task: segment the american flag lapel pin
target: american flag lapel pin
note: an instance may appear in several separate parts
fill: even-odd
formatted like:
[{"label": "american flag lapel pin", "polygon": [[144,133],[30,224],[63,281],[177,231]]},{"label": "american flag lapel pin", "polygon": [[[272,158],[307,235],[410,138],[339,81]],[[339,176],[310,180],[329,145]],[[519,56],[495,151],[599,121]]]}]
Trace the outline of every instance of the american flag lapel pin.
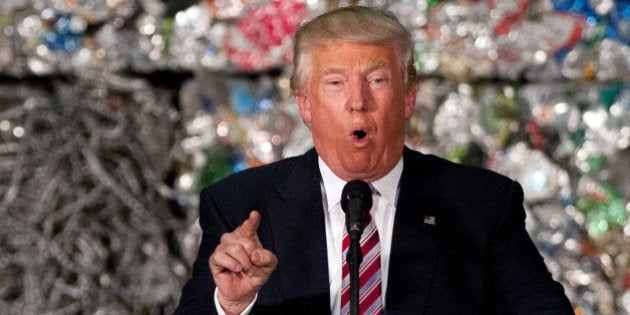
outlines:
[{"label": "american flag lapel pin", "polygon": [[424,215],[424,221],[423,221],[425,225],[436,225],[436,220],[435,216]]}]

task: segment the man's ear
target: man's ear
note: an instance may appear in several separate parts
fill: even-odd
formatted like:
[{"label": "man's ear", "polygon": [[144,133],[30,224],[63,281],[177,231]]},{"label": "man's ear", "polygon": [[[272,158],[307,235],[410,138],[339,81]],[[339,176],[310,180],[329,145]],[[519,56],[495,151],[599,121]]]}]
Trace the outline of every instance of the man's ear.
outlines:
[{"label": "man's ear", "polygon": [[311,114],[311,109],[310,107],[311,105],[309,101],[308,97],[301,92],[296,90],[295,93],[296,98],[301,116],[303,121],[308,125],[310,125],[312,117]]},{"label": "man's ear", "polygon": [[417,87],[415,83],[409,83],[409,85],[406,90],[404,99],[405,105],[405,118],[408,119],[411,117],[414,111],[416,103]]}]

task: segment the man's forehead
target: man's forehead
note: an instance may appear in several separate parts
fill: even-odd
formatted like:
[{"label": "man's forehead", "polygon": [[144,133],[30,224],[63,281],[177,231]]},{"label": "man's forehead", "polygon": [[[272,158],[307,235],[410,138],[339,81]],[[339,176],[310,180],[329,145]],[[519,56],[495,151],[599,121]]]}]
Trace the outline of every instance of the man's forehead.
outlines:
[{"label": "man's forehead", "polygon": [[397,50],[394,45],[388,43],[368,44],[360,44],[349,42],[337,42],[329,42],[325,45],[322,45],[311,50],[311,59],[319,67],[326,67],[321,71],[334,72],[346,69],[349,64],[361,64],[363,68],[374,68],[394,66],[395,61],[398,59]]},{"label": "man's forehead", "polygon": [[384,49],[377,51],[371,51],[363,49],[355,51],[349,54],[344,54],[338,49],[328,49],[311,53],[314,70],[322,74],[347,72],[351,69],[359,69],[362,71],[372,71],[385,68],[386,69],[397,67],[398,63],[398,59],[395,52],[385,47],[380,47]]},{"label": "man's forehead", "polygon": [[322,51],[334,50],[338,48],[343,46],[352,47],[352,46],[365,48],[367,47],[382,48],[386,50],[397,51],[397,47],[394,43],[390,42],[361,42],[353,40],[346,40],[329,39],[325,40],[321,40],[310,48],[311,52],[317,51],[324,52]]},{"label": "man's forehead", "polygon": [[[366,62],[361,64],[359,68],[362,72],[366,72],[366,73],[382,69],[389,69],[395,66],[388,62],[384,62],[380,60],[367,60]],[[354,67],[348,67],[340,66],[333,64],[323,64],[319,66],[319,71],[321,75],[334,74],[342,74],[347,72]]]}]

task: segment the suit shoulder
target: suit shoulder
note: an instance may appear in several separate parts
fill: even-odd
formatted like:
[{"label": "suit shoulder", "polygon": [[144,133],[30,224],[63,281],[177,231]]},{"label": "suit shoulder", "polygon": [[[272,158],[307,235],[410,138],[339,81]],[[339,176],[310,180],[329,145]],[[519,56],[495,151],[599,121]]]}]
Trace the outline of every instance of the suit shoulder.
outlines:
[{"label": "suit shoulder", "polygon": [[405,155],[405,162],[404,167],[408,170],[403,173],[406,182],[413,183],[419,187],[424,187],[433,191],[436,195],[445,196],[451,199],[455,199],[478,200],[486,202],[496,202],[500,200],[499,196],[503,196],[514,193],[517,195],[522,195],[522,188],[518,183],[508,177],[490,170],[479,167],[463,165],[455,163],[434,155],[429,155],[414,151],[411,151]]},{"label": "suit shoulder", "polygon": [[240,191],[255,191],[263,187],[273,187],[279,182],[290,172],[295,168],[296,164],[300,162],[300,157],[291,157],[267,164],[246,169],[230,175],[205,188],[204,191],[209,193],[216,194],[231,193],[236,187]]},{"label": "suit shoulder", "polygon": [[275,188],[291,174],[295,173],[316,172],[317,154],[313,148],[304,154],[299,156],[285,158],[278,161],[260,166],[249,168],[233,174],[207,187],[202,190],[202,195],[218,196],[222,199],[247,198],[251,199]]},{"label": "suit shoulder", "polygon": [[485,183],[506,184],[513,182],[513,180],[506,176],[491,170],[479,167],[459,164],[431,154],[426,154],[416,151],[408,150],[405,156],[405,165],[409,165],[410,169],[416,173],[425,173],[435,180],[451,182],[451,181],[460,182],[471,184],[477,183],[481,184]]}]

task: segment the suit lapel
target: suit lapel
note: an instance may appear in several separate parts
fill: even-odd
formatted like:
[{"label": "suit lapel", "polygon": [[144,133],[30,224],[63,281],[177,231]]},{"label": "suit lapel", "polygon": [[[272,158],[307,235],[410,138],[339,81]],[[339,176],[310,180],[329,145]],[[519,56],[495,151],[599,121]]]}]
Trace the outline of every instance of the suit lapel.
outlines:
[{"label": "suit lapel", "polygon": [[386,307],[389,314],[420,314],[424,313],[422,306],[426,304],[426,300],[440,252],[440,248],[437,243],[437,235],[440,230],[439,206],[436,201],[435,182],[428,159],[405,148],[403,173],[401,177],[399,196],[394,224],[386,301]]},{"label": "suit lapel", "polygon": [[269,223],[274,250],[279,262],[278,269],[273,275],[279,277],[279,285],[283,295],[282,299],[287,302],[288,309],[294,309],[308,310],[308,314],[321,314],[330,312],[328,268],[326,249],[325,221],[320,184],[320,177],[315,150],[311,150],[301,159],[283,182],[276,188],[280,198],[270,198],[268,202]]}]

